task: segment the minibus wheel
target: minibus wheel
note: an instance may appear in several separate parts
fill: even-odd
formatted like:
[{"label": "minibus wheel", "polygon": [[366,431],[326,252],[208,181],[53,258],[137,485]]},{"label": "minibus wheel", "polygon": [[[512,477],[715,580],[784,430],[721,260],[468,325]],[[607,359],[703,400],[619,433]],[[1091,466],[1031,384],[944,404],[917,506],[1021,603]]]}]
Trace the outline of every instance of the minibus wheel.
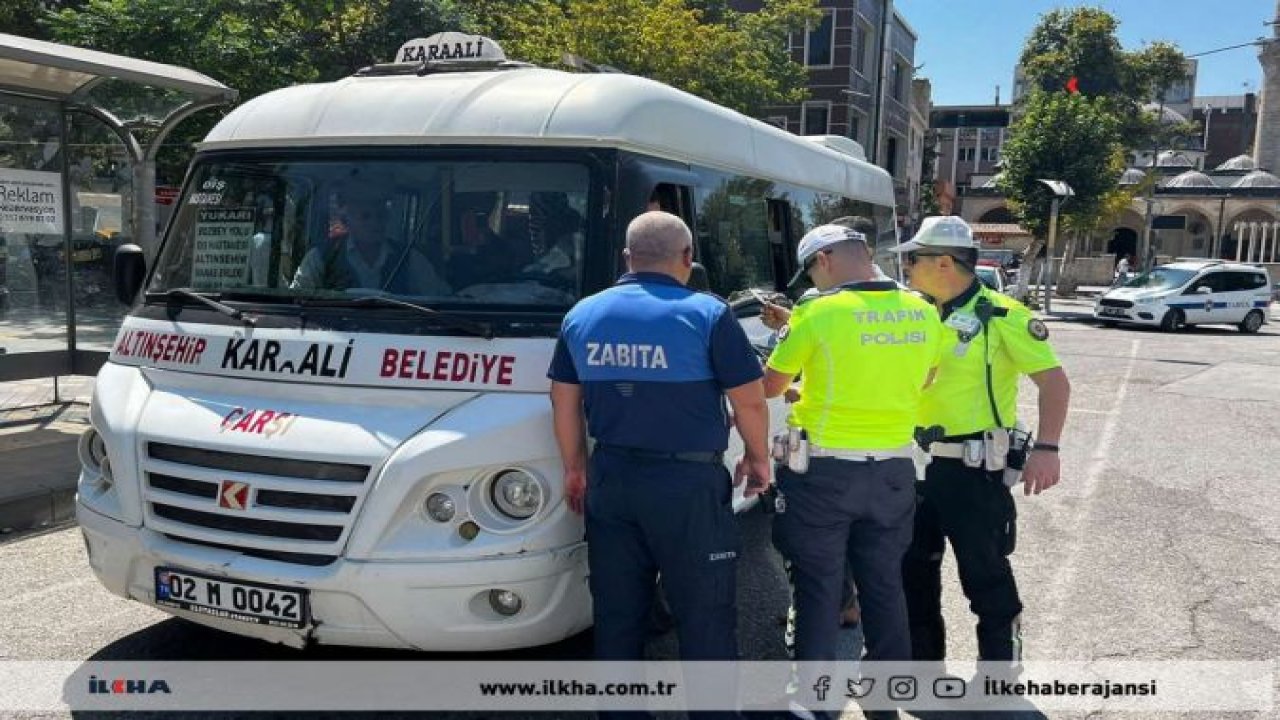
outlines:
[{"label": "minibus wheel", "polygon": [[1168,332],[1176,332],[1185,328],[1186,324],[1185,313],[1179,309],[1169,309],[1162,318],[1160,325],[1161,330]]},{"label": "minibus wheel", "polygon": [[1238,325],[1239,330],[1243,333],[1250,334],[1256,333],[1262,326],[1264,319],[1262,312],[1256,309],[1250,311]]}]

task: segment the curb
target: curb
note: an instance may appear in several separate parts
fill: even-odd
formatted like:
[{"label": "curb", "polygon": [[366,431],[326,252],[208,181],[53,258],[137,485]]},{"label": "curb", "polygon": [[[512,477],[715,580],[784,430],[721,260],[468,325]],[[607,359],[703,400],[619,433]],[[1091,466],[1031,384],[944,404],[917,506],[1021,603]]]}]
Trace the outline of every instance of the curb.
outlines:
[{"label": "curb", "polygon": [[0,434],[0,537],[11,534],[68,522],[75,518],[75,500],[80,464],[77,452],[79,434],[85,426],[75,423],[56,423],[34,429]]},{"label": "curb", "polygon": [[76,489],[73,483],[72,487],[41,491],[22,496],[0,500],[0,536],[68,522],[74,519]]}]

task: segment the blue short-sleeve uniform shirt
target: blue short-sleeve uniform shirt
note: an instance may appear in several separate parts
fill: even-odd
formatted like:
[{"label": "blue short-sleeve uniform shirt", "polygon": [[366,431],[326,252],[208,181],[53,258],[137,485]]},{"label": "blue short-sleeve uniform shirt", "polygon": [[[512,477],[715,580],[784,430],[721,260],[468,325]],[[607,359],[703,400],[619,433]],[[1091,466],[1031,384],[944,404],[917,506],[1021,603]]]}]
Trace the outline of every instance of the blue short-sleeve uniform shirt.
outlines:
[{"label": "blue short-sleeve uniform shirt", "polygon": [[667,452],[722,451],[727,447],[729,422],[723,392],[763,377],[760,361],[728,305],[716,296],[691,290],[666,274],[641,272],[624,275],[615,286],[580,301],[566,316],[548,375],[554,381],[582,385],[589,434],[600,443]]}]

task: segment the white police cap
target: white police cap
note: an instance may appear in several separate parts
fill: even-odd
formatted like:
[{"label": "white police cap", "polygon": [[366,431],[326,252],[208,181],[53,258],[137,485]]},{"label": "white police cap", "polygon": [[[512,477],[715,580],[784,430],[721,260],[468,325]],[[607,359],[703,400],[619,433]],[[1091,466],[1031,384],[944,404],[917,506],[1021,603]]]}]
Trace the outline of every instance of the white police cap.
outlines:
[{"label": "white police cap", "polygon": [[833,245],[848,241],[860,241],[866,244],[869,240],[865,234],[841,225],[828,224],[815,227],[803,236],[797,248],[797,261],[799,269],[789,283],[789,287],[795,286],[804,278],[806,263],[819,252]]},{"label": "white police cap", "polygon": [[932,216],[924,219],[918,231],[911,240],[889,249],[891,252],[900,253],[912,252],[926,247],[945,248],[960,248],[969,249],[977,247],[970,226],[958,216]]}]

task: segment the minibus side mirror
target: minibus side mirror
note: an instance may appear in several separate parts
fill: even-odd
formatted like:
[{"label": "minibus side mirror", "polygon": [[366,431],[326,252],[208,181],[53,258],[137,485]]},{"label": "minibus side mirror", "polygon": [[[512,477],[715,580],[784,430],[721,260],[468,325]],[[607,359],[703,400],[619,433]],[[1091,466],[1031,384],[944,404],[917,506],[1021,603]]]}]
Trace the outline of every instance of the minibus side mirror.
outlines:
[{"label": "minibus side mirror", "polygon": [[113,269],[115,297],[124,305],[132,305],[144,281],[146,270],[145,257],[142,249],[137,244],[127,244],[119,247],[114,256]]},{"label": "minibus side mirror", "polygon": [[701,263],[693,262],[691,270],[691,274],[686,284],[690,288],[697,291],[706,291],[710,289],[709,277],[706,269]]}]

